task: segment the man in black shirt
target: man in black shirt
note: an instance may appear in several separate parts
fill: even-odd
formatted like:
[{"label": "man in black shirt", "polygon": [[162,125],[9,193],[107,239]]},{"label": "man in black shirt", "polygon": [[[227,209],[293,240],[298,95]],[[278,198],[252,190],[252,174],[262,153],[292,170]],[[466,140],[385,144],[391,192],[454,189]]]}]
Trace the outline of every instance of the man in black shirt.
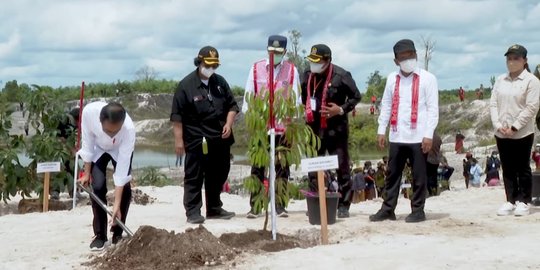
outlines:
[{"label": "man in black shirt", "polygon": [[178,85],[173,101],[170,119],[173,123],[176,155],[183,155],[185,151],[184,204],[188,223],[197,224],[203,223],[205,219],[201,214],[202,200],[202,185],[205,184],[206,210],[206,218],[231,219],[235,213],[224,210],[220,198],[221,189],[227,179],[230,168],[230,148],[234,141],[232,130],[234,119],[239,109],[228,84],[222,76],[214,73],[220,64],[218,51],[209,45],[201,49],[194,62],[197,69],[182,79]]},{"label": "man in black shirt", "polygon": [[[338,217],[343,218],[349,217],[351,181],[349,162],[348,143],[349,130],[347,113],[353,110],[361,97],[354,80],[349,72],[331,62],[331,50],[326,44],[316,44],[311,49],[311,53],[307,58],[310,63],[310,70],[305,72],[302,82],[302,101],[306,108],[306,121],[321,140],[321,147],[317,155],[323,156],[327,153],[338,156],[339,167],[337,171],[339,187],[341,194],[338,210]],[[316,174],[310,173],[310,179],[315,182]]]}]

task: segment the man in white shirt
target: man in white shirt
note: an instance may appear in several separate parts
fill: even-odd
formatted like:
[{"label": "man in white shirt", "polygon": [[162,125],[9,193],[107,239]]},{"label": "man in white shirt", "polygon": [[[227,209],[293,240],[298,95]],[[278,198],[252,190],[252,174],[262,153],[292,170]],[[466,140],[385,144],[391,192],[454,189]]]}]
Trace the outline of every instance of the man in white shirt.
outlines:
[{"label": "man in white shirt", "polygon": [[411,200],[412,213],[406,217],[405,222],[420,222],[425,220],[424,208],[427,189],[426,162],[426,155],[431,150],[433,134],[438,122],[438,87],[436,77],[427,71],[417,67],[417,56],[413,41],[404,39],[397,42],[393,48],[395,57],[394,63],[400,67],[399,72],[393,72],[388,75],[381,106],[381,111],[378,120],[379,125],[377,139],[380,149],[385,148],[387,127],[390,122],[389,139],[390,143],[389,156],[389,171],[385,180],[385,187],[387,195],[383,202],[381,209],[375,214],[369,217],[370,221],[382,221],[387,219],[396,220],[394,211],[396,207],[401,185],[401,175],[407,159],[411,161],[413,177],[413,196]]},{"label": "man in white shirt", "polygon": [[[273,52],[274,66],[274,92],[283,91],[279,93],[287,94],[287,91],[294,91],[298,106],[301,102],[299,91],[299,75],[297,69],[291,61],[283,59],[286,54],[287,38],[279,35],[272,35],[268,37],[267,53]],[[269,80],[269,70],[270,60],[266,58],[254,63],[251,67],[246,84],[242,113],[248,112],[248,103],[246,102],[248,95],[253,94],[257,96],[270,89]],[[276,161],[275,170],[276,168],[276,179],[280,179],[287,182],[290,174],[290,167],[282,167],[280,163]],[[275,123],[276,131],[276,143],[283,145],[285,142],[282,136],[285,130],[283,123]],[[254,209],[254,204],[253,199],[257,194],[251,194],[250,203],[251,209],[246,218],[256,218],[260,213],[261,209]],[[265,177],[265,167],[252,167],[251,174],[256,176],[262,182]],[[284,205],[277,204],[276,209],[277,215],[281,217],[287,217],[288,215]]]},{"label": "man in white shirt", "polygon": [[[82,131],[82,145],[79,154],[84,162],[84,174],[78,181],[84,185],[90,183],[94,192],[102,201],[106,202],[107,187],[106,182],[106,173],[107,165],[112,162],[114,169],[113,177],[115,188],[114,194],[113,221],[116,216],[125,224],[131,199],[131,166],[136,137],[135,128],[131,119],[122,106],[118,103],[93,102],[84,107],[81,127]],[[107,213],[92,199],[94,239],[90,245],[90,250],[102,250],[107,240]],[[112,243],[116,244],[122,237],[122,228],[115,224],[110,228],[113,234]]]}]

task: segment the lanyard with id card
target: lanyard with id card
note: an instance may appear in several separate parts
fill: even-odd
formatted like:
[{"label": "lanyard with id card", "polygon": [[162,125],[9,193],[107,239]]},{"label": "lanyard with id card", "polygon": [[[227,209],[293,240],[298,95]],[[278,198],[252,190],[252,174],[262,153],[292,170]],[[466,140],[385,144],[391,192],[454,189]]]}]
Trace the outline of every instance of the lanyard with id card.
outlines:
[{"label": "lanyard with id card", "polygon": [[317,102],[316,98],[312,97],[310,99],[310,103],[312,110],[313,111],[317,111]]}]

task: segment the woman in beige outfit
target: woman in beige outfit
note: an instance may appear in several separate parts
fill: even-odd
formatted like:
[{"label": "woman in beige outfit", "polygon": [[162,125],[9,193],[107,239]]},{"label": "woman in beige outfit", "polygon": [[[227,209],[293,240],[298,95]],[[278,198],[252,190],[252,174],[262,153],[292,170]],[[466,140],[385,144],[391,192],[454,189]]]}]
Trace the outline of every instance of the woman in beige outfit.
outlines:
[{"label": "woman in beige outfit", "polygon": [[522,46],[517,44],[510,47],[505,54],[508,73],[503,74],[496,79],[492,93],[490,104],[491,119],[495,130],[495,137],[500,156],[507,201],[498,211],[497,215],[512,215],[521,216],[529,214],[529,204],[531,200],[532,175],[530,165],[530,153],[533,145],[535,126],[535,117],[539,109],[540,99],[540,81],[529,70],[527,62],[527,50]]}]

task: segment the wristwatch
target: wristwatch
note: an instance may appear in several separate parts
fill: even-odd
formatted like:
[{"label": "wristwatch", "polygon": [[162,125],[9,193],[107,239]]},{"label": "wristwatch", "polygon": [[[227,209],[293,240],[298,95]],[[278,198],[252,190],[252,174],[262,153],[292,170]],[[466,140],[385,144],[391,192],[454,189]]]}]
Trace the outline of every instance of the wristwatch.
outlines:
[{"label": "wristwatch", "polygon": [[516,129],[518,128],[516,128],[513,126],[511,126],[511,130],[515,132],[519,131]]},{"label": "wristwatch", "polygon": [[340,110],[339,115],[344,115],[344,111],[342,107],[340,107]]}]

